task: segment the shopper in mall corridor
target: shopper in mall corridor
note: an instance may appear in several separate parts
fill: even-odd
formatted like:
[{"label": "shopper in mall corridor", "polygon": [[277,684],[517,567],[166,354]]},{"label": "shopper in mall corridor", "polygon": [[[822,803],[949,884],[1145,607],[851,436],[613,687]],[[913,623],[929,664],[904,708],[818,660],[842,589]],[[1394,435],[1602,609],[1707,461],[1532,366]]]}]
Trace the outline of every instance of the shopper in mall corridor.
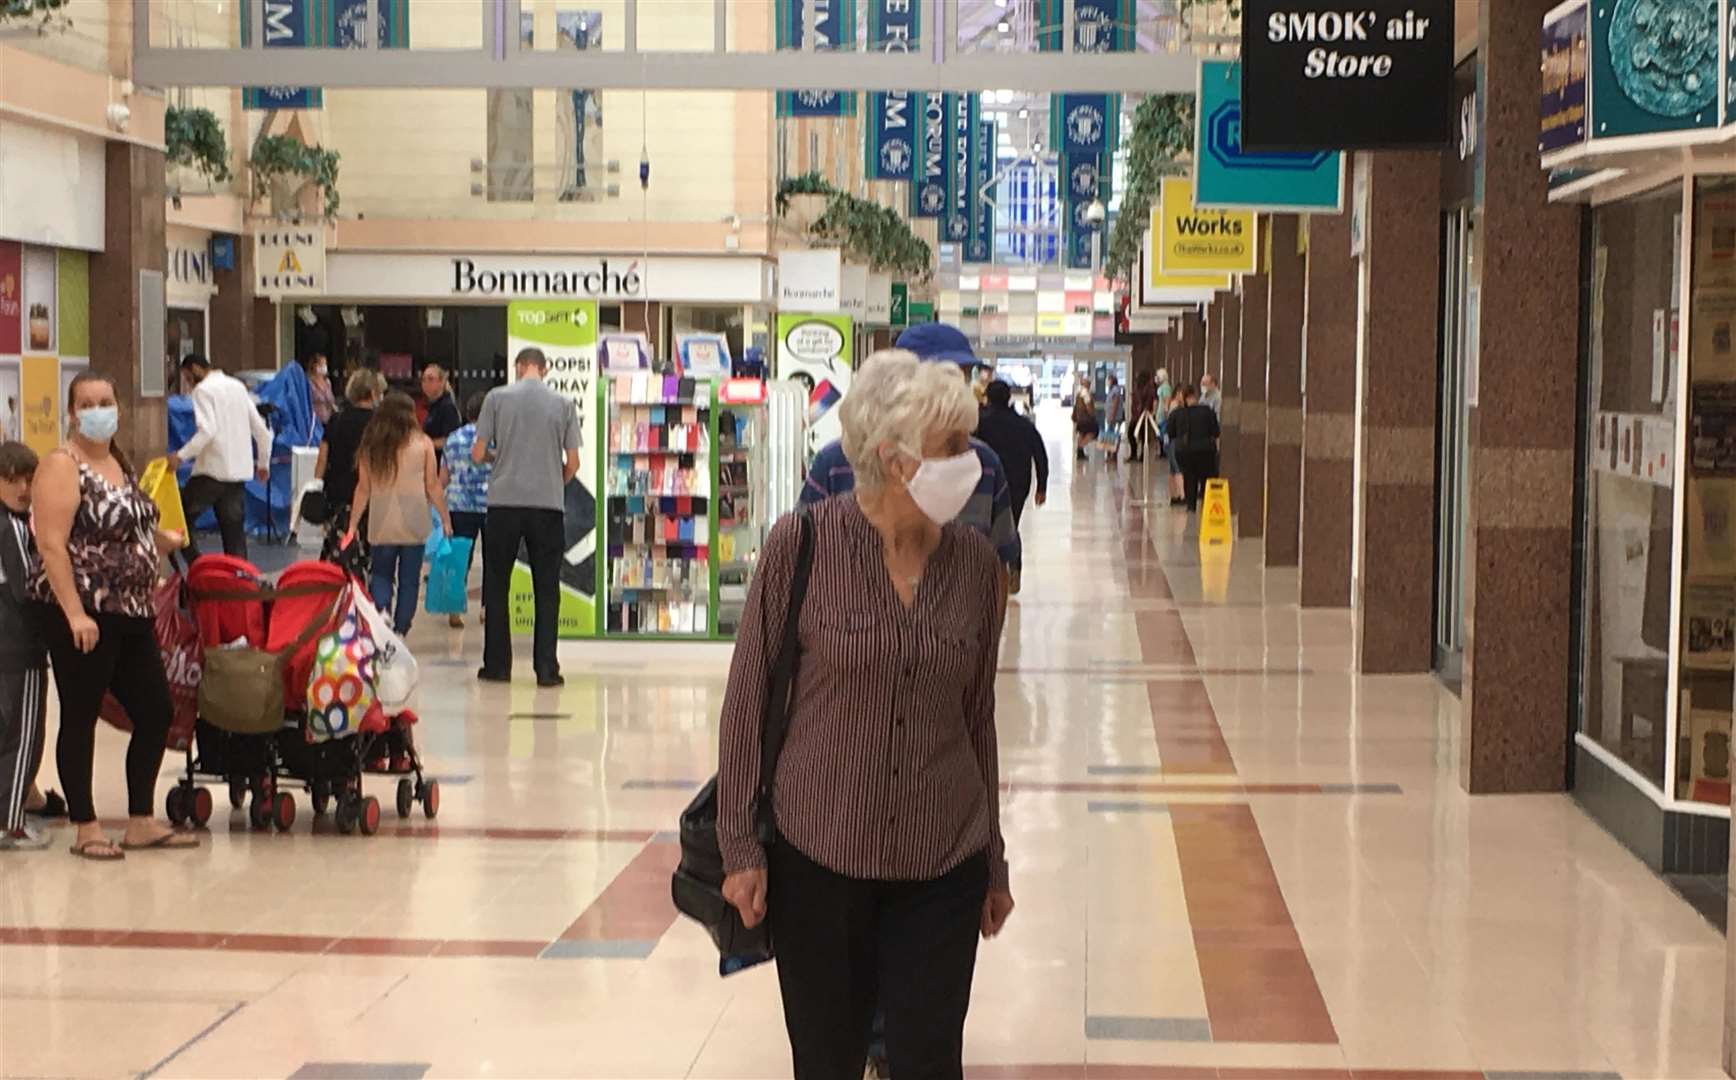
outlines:
[{"label": "shopper in mall corridor", "polygon": [[442,462],[446,442],[449,436],[464,424],[456,399],[451,390],[447,371],[440,364],[430,363],[423,368],[420,380],[423,397],[422,407],[425,417],[422,423],[422,430],[433,442]]},{"label": "shopper in mall corridor", "polygon": [[[977,487],[959,514],[960,522],[987,536],[1008,572],[1020,562],[1021,548],[1003,463],[988,445],[974,438],[970,442],[982,465],[982,475]],[[954,326],[942,323],[926,323],[907,328],[898,339],[896,348],[913,353],[922,360],[957,365],[963,381],[978,364],[968,338]],[[840,440],[821,448],[811,466],[800,500],[806,505],[853,490],[856,476]]]},{"label": "shopper in mall corridor", "polygon": [[[215,509],[225,555],[247,557],[245,482],[251,477],[268,482],[272,435],[245,385],[195,353],[181,360],[182,375],[190,387],[197,431],[178,451],[168,456],[169,469],[176,470],[185,459],[193,461],[193,472],[182,492],[186,521],[193,523],[208,510]],[[188,541],[190,558],[199,554],[196,542]]]},{"label": "shopper in mall corridor", "polygon": [[378,372],[370,369],[360,369],[351,374],[346,385],[344,406],[325,427],[315,468],[315,476],[322,480],[328,515],[327,536],[321,558],[329,561],[336,556],[340,541],[348,527],[351,506],[357,482],[358,453],[363,433],[385,391],[386,382]]},{"label": "shopper in mall corridor", "polygon": [[488,393],[482,408],[471,453],[474,464],[492,463],[483,538],[483,608],[495,616],[486,620],[484,658],[478,676],[482,681],[508,682],[513,662],[508,612],[511,575],[522,544],[530,562],[534,600],[533,665],[539,687],[563,686],[556,652],[560,594],[559,575],[565,547],[565,490],[579,470],[580,430],[575,404],[544,385],[548,362],[540,349],[526,348],[515,359],[516,382]]},{"label": "shopper in mall corridor", "polygon": [[862,1076],[876,1001],[883,1010],[891,1075],[904,1080],[958,1077],[978,939],[998,935],[1013,908],[1000,823],[994,683],[1002,614],[996,556],[982,537],[957,520],[982,471],[968,438],[978,419],[975,398],[964,379],[896,350],[869,357],[839,409],[856,490],[815,507],[811,585],[797,618],[802,661],[790,699],[787,732],[771,788],[780,841],[765,847],[755,827],[763,711],[774,654],[782,638],[801,528],[793,515],[774,526],[751,586],[722,709],[717,833],[727,873],[723,892],[750,927],[769,917],[797,1080],[837,1080]]},{"label": "shopper in mall corridor", "polygon": [[[85,371],[71,380],[67,406],[72,423],[67,443],[40,462],[32,489],[32,513],[40,558],[27,587],[52,662],[60,709],[56,762],[76,831],[73,853],[96,860],[121,859],[124,849],[195,847],[198,840],[172,831],[153,817],[154,795],[173,707],[155,634],[154,595],[160,556],[184,546],[184,536],[160,529],[158,508],[137,485],[137,476],[115,441],[120,419],[114,384],[103,376]],[[133,724],[125,761],[129,819],[119,847],[105,836],[93,804],[92,779],[96,723],[104,694],[112,694]]]},{"label": "shopper in mall corridor", "polygon": [[322,425],[329,423],[337,409],[337,405],[330,377],[328,357],[322,352],[313,352],[301,361],[309,382],[311,406],[316,417]]},{"label": "shopper in mall corridor", "polygon": [[1209,373],[1202,375],[1200,382],[1200,403],[1207,406],[1221,419],[1221,410],[1222,396],[1215,376]]},{"label": "shopper in mall corridor", "polygon": [[417,608],[425,550],[437,514],[446,536],[452,535],[452,524],[432,442],[416,425],[415,402],[405,393],[391,392],[365,428],[358,453],[358,477],[350,514],[348,533],[358,534],[365,516],[372,561],[368,591],[376,609],[392,619],[393,629],[401,637],[409,633]]},{"label": "shopper in mall corridor", "polygon": [[[976,437],[994,451],[1005,471],[1010,494],[1011,510],[1016,528],[1021,520],[1026,501],[1031,495],[1034,475],[1036,504],[1040,506],[1046,503],[1049,465],[1043,439],[1032,421],[1016,412],[1011,405],[1012,391],[1009,383],[996,379],[985,390],[986,404],[980,413]],[[1017,594],[1021,589],[1022,562],[1021,558],[1010,567],[1010,593]]]},{"label": "shopper in mall corridor", "polygon": [[1177,392],[1184,404],[1172,414],[1169,426],[1177,460],[1184,478],[1184,502],[1188,513],[1195,511],[1202,496],[1206,480],[1216,475],[1220,429],[1217,415],[1208,405],[1202,404],[1195,388],[1187,386]]}]

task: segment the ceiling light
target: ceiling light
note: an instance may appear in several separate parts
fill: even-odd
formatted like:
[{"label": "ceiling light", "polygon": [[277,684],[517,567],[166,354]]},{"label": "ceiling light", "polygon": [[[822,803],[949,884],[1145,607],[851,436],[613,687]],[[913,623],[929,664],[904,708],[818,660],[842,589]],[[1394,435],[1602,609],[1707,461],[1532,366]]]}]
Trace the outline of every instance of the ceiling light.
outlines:
[{"label": "ceiling light", "polygon": [[1000,33],[1005,34],[1010,32],[1010,22],[1006,20],[1001,20],[997,25],[997,29]]},{"label": "ceiling light", "polygon": [[1028,119],[1031,111],[1027,108],[1020,108],[1017,115],[1019,119]]},{"label": "ceiling light", "polygon": [[998,104],[1007,105],[1012,104],[1016,97],[1015,91],[1008,89],[995,90],[995,97]]}]

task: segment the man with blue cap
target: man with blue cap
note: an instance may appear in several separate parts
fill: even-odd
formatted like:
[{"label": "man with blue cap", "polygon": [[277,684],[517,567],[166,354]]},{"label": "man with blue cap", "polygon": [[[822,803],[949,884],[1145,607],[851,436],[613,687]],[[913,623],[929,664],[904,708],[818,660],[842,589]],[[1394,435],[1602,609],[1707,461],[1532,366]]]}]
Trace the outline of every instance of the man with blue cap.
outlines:
[{"label": "man with blue cap", "polygon": [[[982,463],[982,475],[976,490],[956,520],[982,533],[995,548],[1004,566],[1010,571],[1020,566],[1021,544],[1012,510],[1011,494],[1002,461],[990,447],[973,437],[970,444]],[[959,365],[964,377],[979,363],[967,337],[957,328],[945,323],[922,323],[906,328],[899,337],[895,347],[912,352],[923,360]],[[800,498],[805,505],[854,490],[856,479],[839,440],[820,449],[813,462]]]}]

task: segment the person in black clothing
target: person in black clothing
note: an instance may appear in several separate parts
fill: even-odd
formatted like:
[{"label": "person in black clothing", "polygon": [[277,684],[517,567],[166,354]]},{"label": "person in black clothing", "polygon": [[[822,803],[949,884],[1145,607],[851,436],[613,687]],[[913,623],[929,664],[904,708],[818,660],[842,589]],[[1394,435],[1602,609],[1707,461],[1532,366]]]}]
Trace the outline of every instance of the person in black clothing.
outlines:
[{"label": "person in black clothing", "polygon": [[1216,475],[1220,429],[1217,415],[1209,406],[1200,404],[1197,390],[1192,386],[1185,386],[1178,392],[1186,404],[1173,412],[1169,420],[1169,434],[1174,443],[1178,462],[1184,476],[1184,501],[1188,513],[1196,511],[1207,480]]},{"label": "person in black clothing", "polygon": [[[325,427],[316,466],[316,476],[323,481],[327,507],[327,534],[321,558],[329,561],[336,556],[348,523],[350,506],[358,479],[357,456],[363,432],[386,388],[385,379],[376,371],[364,368],[354,372],[346,383],[344,404]],[[358,534],[365,537],[365,529]]]},{"label": "person in black clothing", "polygon": [[449,382],[446,370],[440,364],[430,363],[423,368],[421,375],[421,386],[428,409],[422,431],[435,443],[437,466],[443,463],[446,438],[465,424]]},{"label": "person in black clothing", "polygon": [[[1032,421],[1016,412],[1011,406],[1011,386],[1004,381],[995,379],[985,388],[986,404],[980,412],[977,438],[991,448],[1000,457],[1008,484],[1015,528],[1020,522],[1025,504],[1031,493],[1034,471],[1036,503],[1041,507],[1046,501],[1049,466],[1044,441]],[[1010,567],[1009,593],[1018,594],[1021,586],[1021,563],[1016,561]]]}]

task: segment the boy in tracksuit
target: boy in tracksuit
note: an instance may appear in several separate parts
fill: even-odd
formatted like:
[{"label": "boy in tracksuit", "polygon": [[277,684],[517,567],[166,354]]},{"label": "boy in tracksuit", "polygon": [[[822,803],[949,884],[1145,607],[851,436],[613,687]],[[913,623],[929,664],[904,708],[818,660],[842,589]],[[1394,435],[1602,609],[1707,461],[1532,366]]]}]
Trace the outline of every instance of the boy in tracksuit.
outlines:
[{"label": "boy in tracksuit", "polygon": [[38,462],[35,452],[19,442],[0,443],[0,851],[45,848],[49,838],[24,824],[25,803],[42,760],[48,679],[47,658],[40,636],[29,621],[25,589],[34,554],[28,519],[31,485]]}]

